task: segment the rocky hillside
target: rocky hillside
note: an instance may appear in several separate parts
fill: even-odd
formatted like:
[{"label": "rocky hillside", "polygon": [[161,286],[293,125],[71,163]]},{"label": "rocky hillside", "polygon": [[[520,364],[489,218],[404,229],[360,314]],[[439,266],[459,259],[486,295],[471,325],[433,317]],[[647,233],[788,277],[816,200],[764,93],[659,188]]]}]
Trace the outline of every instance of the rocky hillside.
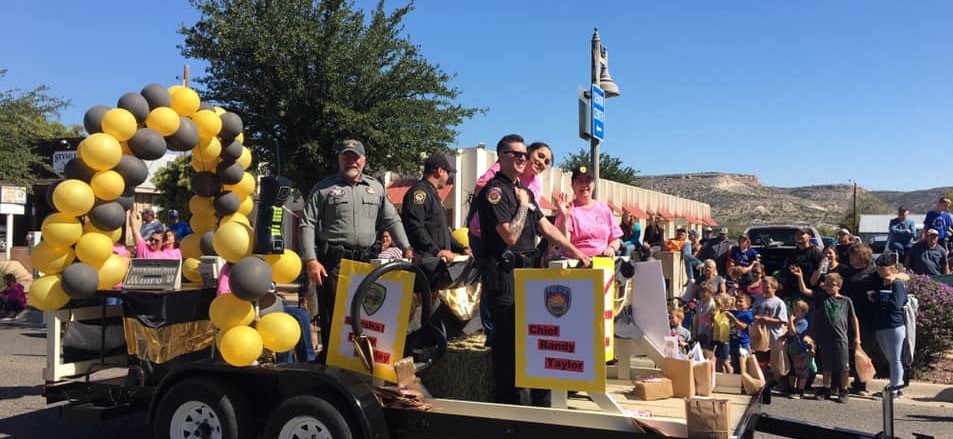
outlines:
[{"label": "rocky hillside", "polygon": [[[709,203],[712,207],[714,220],[735,230],[757,224],[784,223],[802,223],[816,226],[835,227],[852,208],[853,185],[844,184],[822,185],[790,188],[764,186],[756,175],[728,174],[711,172],[705,173],[647,176],[639,177],[643,187]],[[895,202],[882,200],[861,187],[857,187],[858,207],[861,212],[876,213],[891,213]],[[890,200],[905,198],[902,194]]]},{"label": "rocky hillside", "polygon": [[935,205],[938,199],[945,194],[949,194],[953,187],[940,187],[930,189],[907,192],[887,191],[871,191],[871,194],[882,200],[891,206],[895,207],[900,206],[906,206],[911,212],[918,213],[924,213],[935,208]]}]

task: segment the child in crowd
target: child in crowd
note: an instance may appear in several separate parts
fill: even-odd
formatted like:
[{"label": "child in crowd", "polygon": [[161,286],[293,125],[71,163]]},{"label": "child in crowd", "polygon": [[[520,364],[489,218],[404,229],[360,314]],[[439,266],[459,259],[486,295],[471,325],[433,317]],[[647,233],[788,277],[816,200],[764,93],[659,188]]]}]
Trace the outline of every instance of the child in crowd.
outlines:
[{"label": "child in crowd", "polygon": [[730,317],[734,302],[733,297],[725,293],[717,295],[715,299],[717,308],[713,317],[713,333],[714,347],[716,362],[716,370],[729,374],[733,374],[733,369],[731,363],[730,336],[732,324]]},{"label": "child in crowd", "polygon": [[791,359],[791,371],[789,375],[789,383],[791,390],[789,396],[793,399],[800,399],[803,395],[805,387],[812,371],[814,349],[813,342],[807,334],[809,325],[806,316],[809,310],[809,305],[803,300],[797,300],[793,303],[792,310],[793,315],[790,319],[788,327],[788,335],[790,339],[788,346],[788,353]]},{"label": "child in crowd", "polygon": [[729,315],[733,324],[731,330],[731,338],[730,342],[732,366],[740,370],[741,363],[750,352],[750,342],[749,327],[754,321],[753,315],[749,308],[751,300],[748,295],[742,293],[735,296],[735,309]]},{"label": "child in crowd", "polygon": [[681,308],[675,308],[670,311],[669,317],[670,327],[672,336],[677,336],[679,340],[679,346],[682,351],[686,351],[688,346],[691,341],[691,334],[689,330],[683,326],[684,312]]},{"label": "child in crowd", "polygon": [[764,300],[763,289],[763,283],[765,276],[764,267],[759,262],[755,262],[752,266],[750,273],[751,282],[744,286],[743,291],[750,297],[749,304],[751,308],[756,308]]},{"label": "child in crowd", "polygon": [[[787,309],[786,305],[776,294],[779,287],[779,283],[775,277],[769,276],[763,282],[764,300],[754,309],[754,322],[757,323],[767,325],[770,334],[769,341],[770,349],[774,349],[778,338],[782,337],[786,331],[787,315]],[[758,352],[757,354],[759,363],[769,363],[770,357],[770,352]]]},{"label": "child in crowd", "polygon": [[[823,277],[822,286],[828,296],[816,311],[814,334],[820,344],[821,363],[823,367],[823,387],[816,396],[819,399],[827,397],[840,403],[846,403],[848,399],[847,383],[849,374],[849,340],[852,333],[854,346],[860,346],[861,340],[859,326],[851,299],[840,294],[840,289],[843,283],[842,277],[836,273],[829,273]],[[837,388],[833,387],[835,378],[837,378]]]},{"label": "child in crowd", "polygon": [[716,308],[716,304],[714,298],[714,289],[710,283],[706,282],[699,285],[700,292],[700,296],[696,305],[695,312],[694,339],[698,341],[704,351],[706,358],[712,358],[714,349],[713,330],[713,319]]},{"label": "child in crowd", "polygon": [[25,309],[27,301],[23,286],[17,281],[16,276],[10,273],[5,273],[3,277],[5,288],[0,293],[0,318],[7,318],[12,319]]}]

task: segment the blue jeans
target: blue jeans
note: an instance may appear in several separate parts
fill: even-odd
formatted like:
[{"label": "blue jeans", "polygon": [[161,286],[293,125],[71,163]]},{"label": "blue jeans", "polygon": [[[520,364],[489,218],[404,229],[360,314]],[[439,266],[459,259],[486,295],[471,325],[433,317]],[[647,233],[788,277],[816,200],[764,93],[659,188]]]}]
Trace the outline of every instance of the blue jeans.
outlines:
[{"label": "blue jeans", "polygon": [[699,265],[703,263],[701,260],[690,255],[683,255],[683,259],[688,279],[693,280],[694,276],[695,266]]},{"label": "blue jeans", "polygon": [[901,357],[903,343],[906,337],[905,325],[900,327],[879,330],[875,332],[876,339],[889,364],[890,370],[890,386],[900,385],[903,381],[903,367]]},{"label": "blue jeans", "polygon": [[[310,317],[307,311],[301,308],[288,306],[286,305],[283,310],[297,319],[301,328],[301,337],[293,350],[296,356],[297,362],[310,362],[315,360],[315,354],[311,337],[311,326]],[[291,351],[276,354],[276,361],[280,363],[292,363]]]},{"label": "blue jeans", "polygon": [[[480,306],[480,317],[486,339],[486,346],[490,346],[492,344],[491,339],[494,327],[494,323],[489,302],[481,299]],[[482,242],[481,238],[476,236],[468,231],[469,246],[471,250],[473,258],[478,258],[482,250]]]}]

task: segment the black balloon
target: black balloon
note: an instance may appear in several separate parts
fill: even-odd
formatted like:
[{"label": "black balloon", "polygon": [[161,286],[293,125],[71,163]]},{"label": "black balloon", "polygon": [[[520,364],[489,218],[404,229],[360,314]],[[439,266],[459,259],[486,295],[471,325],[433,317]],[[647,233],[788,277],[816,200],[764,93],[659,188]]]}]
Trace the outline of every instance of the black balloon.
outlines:
[{"label": "black balloon", "polygon": [[126,210],[121,203],[117,201],[113,201],[100,204],[93,207],[88,214],[90,220],[96,228],[105,231],[111,231],[123,226],[125,219],[125,214]]},{"label": "black balloon", "polygon": [[218,215],[223,217],[237,212],[241,204],[241,201],[236,193],[229,191],[224,191],[216,196],[213,203],[215,210]]},{"label": "black balloon", "polygon": [[234,185],[239,183],[242,179],[244,175],[244,170],[241,165],[234,161],[223,161],[217,165],[215,174],[221,183],[227,185]]},{"label": "black balloon", "polygon": [[66,179],[77,179],[89,183],[96,172],[97,171],[87,166],[77,157],[67,162],[64,168],[63,174]]},{"label": "black balloon", "polygon": [[[48,186],[46,194],[46,201],[48,205],[53,212],[57,212],[58,210],[54,204],[52,198],[55,188],[64,180],[57,180]],[[79,159],[74,159],[77,160]]]},{"label": "black balloon", "polygon": [[197,129],[193,121],[186,117],[180,115],[180,124],[178,130],[174,133],[166,138],[168,148],[175,151],[187,151],[195,147],[199,140],[199,137]]},{"label": "black balloon", "polygon": [[148,166],[141,160],[128,154],[124,154],[114,170],[121,175],[127,188],[134,188],[143,183],[148,177]]},{"label": "black balloon", "polygon": [[164,156],[167,150],[165,139],[155,130],[147,128],[140,128],[132,138],[128,142],[129,147],[137,157],[143,160],[155,160]]},{"label": "black balloon", "polygon": [[101,126],[102,120],[105,114],[110,108],[103,105],[97,105],[90,108],[84,115],[84,128],[89,135],[102,132],[102,128]]},{"label": "black balloon", "polygon": [[232,292],[237,298],[248,301],[253,301],[258,299],[265,295],[271,287],[272,275],[273,275],[271,266],[259,257],[251,256],[242,259],[233,265],[229,273],[229,286]]},{"label": "black balloon", "polygon": [[243,151],[242,144],[236,140],[234,140],[227,144],[223,144],[220,156],[224,161],[234,161],[238,159],[241,155]]},{"label": "black balloon", "polygon": [[145,86],[140,93],[145,98],[149,105],[150,110],[160,107],[167,107],[171,106],[171,97],[166,87],[165,87],[160,84],[153,83]]},{"label": "black balloon", "polygon": [[220,192],[222,185],[213,173],[209,172],[198,172],[191,175],[191,188],[193,193],[200,196],[209,197],[216,195]]},{"label": "black balloon", "polygon": [[97,270],[89,264],[79,262],[72,264],[65,269],[62,274],[61,281],[62,289],[71,299],[80,300],[90,298],[96,292],[99,282],[99,278]]},{"label": "black balloon", "polygon": [[149,103],[140,93],[129,92],[122,95],[117,103],[117,107],[125,109],[132,113],[138,124],[144,123],[149,114],[150,110]]},{"label": "black balloon", "polygon": [[114,201],[118,203],[127,211],[131,209],[134,203],[135,199],[135,187],[131,187],[127,186],[123,193],[120,197]]},{"label": "black balloon", "polygon": [[199,244],[201,253],[204,255],[216,255],[213,242],[214,238],[214,231],[208,231],[201,236]]},{"label": "black balloon", "polygon": [[229,143],[243,131],[243,123],[241,119],[237,114],[230,112],[225,112],[220,117],[222,124],[222,128],[218,136],[223,140],[223,144]]}]

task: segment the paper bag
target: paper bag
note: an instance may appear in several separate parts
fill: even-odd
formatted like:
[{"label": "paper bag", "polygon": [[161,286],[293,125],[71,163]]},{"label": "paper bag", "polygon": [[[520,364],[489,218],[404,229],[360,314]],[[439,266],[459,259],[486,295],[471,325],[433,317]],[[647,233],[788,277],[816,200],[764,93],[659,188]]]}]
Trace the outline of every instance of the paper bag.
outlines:
[{"label": "paper bag", "polygon": [[755,356],[753,354],[740,359],[742,384],[746,393],[750,395],[756,394],[758,392],[764,387],[765,382],[763,372],[762,372]]},{"label": "paper bag", "polygon": [[685,398],[695,396],[695,381],[693,375],[692,360],[683,360],[671,358],[664,358],[663,366],[662,370],[664,377],[670,379],[672,383],[673,393],[674,397]]},{"label": "paper bag", "polygon": [[694,363],[692,367],[695,383],[696,394],[702,396],[711,396],[714,387],[713,378],[713,367],[711,362],[707,360]]},{"label": "paper bag", "polygon": [[704,398],[687,398],[686,403],[686,421],[688,438],[715,439],[730,439],[730,434],[729,422],[730,418],[730,406],[728,400]]},{"label": "paper bag", "polygon": [[781,381],[783,377],[787,376],[790,371],[790,360],[788,356],[788,337],[781,337],[776,340],[770,352],[770,366],[776,380]]},{"label": "paper bag", "polygon": [[751,352],[765,352],[770,350],[770,330],[766,324],[761,322],[755,322],[750,327],[749,335],[750,339]]},{"label": "paper bag", "polygon": [[855,365],[859,381],[865,383],[873,379],[876,373],[874,366],[870,358],[860,346],[857,346],[854,355]]},{"label": "paper bag", "polygon": [[635,399],[647,401],[670,398],[674,396],[672,382],[669,378],[651,377],[634,380],[634,384],[633,395]]}]

